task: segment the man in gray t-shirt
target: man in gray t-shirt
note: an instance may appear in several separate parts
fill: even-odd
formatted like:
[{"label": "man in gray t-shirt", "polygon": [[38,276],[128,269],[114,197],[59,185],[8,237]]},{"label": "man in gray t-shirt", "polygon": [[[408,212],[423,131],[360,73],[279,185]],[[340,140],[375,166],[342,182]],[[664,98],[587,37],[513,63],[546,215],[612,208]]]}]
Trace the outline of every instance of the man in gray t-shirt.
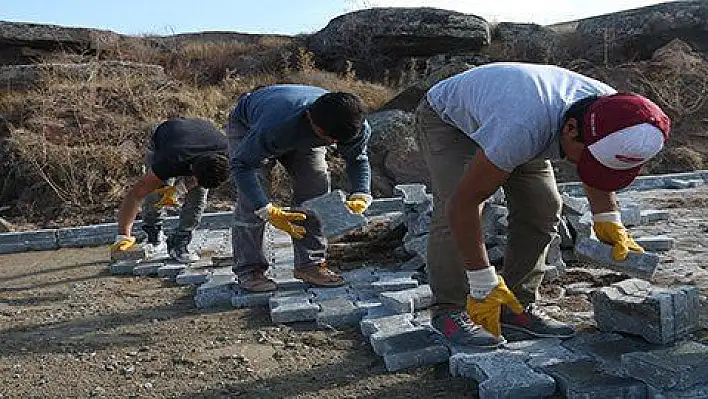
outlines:
[{"label": "man in gray t-shirt", "polygon": [[[559,67],[517,63],[496,63],[474,68],[442,81],[430,89],[416,111],[418,140],[430,172],[435,205],[428,250],[428,267],[435,301],[433,324],[452,344],[471,347],[497,347],[504,343],[502,331],[522,332],[530,336],[567,338],[574,334],[573,328],[541,314],[533,305],[543,276],[548,245],[556,233],[562,203],[556,185],[550,160],[565,158],[576,165],[591,205],[597,238],[613,246],[613,257],[617,260],[625,259],[630,251],[644,251],[629,235],[621,222],[614,192],[630,184],[638,174],[642,165],[661,150],[670,132],[670,121],[657,105],[639,95],[619,93],[604,83]],[[500,187],[504,188],[509,208],[509,236],[501,277],[488,261],[480,220],[481,204]]]}]

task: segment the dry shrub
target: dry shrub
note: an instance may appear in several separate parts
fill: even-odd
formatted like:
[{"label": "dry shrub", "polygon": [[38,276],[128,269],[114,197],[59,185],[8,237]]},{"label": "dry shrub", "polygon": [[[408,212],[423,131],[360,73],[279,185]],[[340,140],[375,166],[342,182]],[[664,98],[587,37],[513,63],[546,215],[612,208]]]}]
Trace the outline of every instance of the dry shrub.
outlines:
[{"label": "dry shrub", "polygon": [[705,165],[703,157],[700,153],[686,146],[680,146],[678,147],[670,147],[663,150],[654,158],[649,162],[644,170],[644,174],[678,173],[703,169]]}]

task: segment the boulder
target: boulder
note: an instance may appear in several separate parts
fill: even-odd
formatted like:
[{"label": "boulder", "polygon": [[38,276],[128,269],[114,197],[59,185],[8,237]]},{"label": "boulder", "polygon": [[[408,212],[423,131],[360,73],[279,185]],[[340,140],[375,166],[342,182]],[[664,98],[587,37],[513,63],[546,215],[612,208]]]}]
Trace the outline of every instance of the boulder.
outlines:
[{"label": "boulder", "polygon": [[389,196],[393,196],[393,186],[398,184],[415,183],[430,184],[429,173],[415,138],[414,118],[412,113],[396,110],[390,110],[372,114],[367,117],[372,129],[372,134],[369,144],[370,160],[374,174],[377,178],[372,181],[375,190]]},{"label": "boulder", "polygon": [[402,60],[413,57],[427,57],[439,54],[462,54],[478,52],[489,43],[490,37],[488,24],[483,18],[473,15],[433,8],[372,8],[345,14],[330,21],[327,26],[310,37],[307,46],[327,69],[342,70],[346,61],[352,61],[359,76],[375,71],[382,72],[386,69],[399,65]]},{"label": "boulder", "polygon": [[551,63],[557,60],[563,56],[563,52],[559,52],[559,46],[561,39],[561,35],[550,28],[535,24],[501,22],[495,26],[492,32],[492,38],[490,48],[490,52],[495,61],[509,61],[543,63]]}]

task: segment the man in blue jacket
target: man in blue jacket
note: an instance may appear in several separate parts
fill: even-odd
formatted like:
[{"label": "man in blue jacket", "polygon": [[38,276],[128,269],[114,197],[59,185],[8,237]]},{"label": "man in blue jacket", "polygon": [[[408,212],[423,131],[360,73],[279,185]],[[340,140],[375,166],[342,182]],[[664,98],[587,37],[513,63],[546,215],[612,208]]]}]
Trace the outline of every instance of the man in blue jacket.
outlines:
[{"label": "man in blue jacket", "polygon": [[327,146],[334,144],[345,160],[352,191],[346,203],[352,212],[363,213],[371,202],[370,187],[371,175],[367,152],[370,128],[364,117],[364,104],[353,94],[341,92],[329,92],[321,88],[301,85],[274,85],[259,88],[240,97],[227,125],[231,177],[238,197],[232,229],[233,267],[242,288],[255,292],[273,291],[277,288],[275,283],[264,275],[269,264],[263,252],[263,235],[266,221],[292,236],[295,256],[294,277],[317,286],[339,286],[344,284],[343,278],[327,268],[325,261],[326,242],[321,225],[315,217],[302,212],[288,212],[270,201],[263,188],[269,186],[270,171],[276,161],[282,164],[293,181],[293,205],[297,206],[309,199],[328,193],[330,189],[330,178],[325,158]]}]

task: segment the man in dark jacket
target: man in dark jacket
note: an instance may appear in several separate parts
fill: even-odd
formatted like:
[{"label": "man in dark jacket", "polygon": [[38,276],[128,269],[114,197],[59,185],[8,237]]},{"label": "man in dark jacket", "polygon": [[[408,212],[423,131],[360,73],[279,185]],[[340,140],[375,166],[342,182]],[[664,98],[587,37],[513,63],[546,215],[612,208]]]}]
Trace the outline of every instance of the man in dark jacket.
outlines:
[{"label": "man in dark jacket", "polygon": [[227,129],[228,134],[231,177],[238,196],[232,233],[235,272],[243,289],[260,292],[276,290],[276,283],[264,276],[269,264],[263,253],[263,235],[266,221],[292,236],[295,256],[294,276],[316,286],[339,286],[344,283],[342,278],[327,268],[325,261],[326,242],[320,223],[316,218],[301,212],[288,212],[272,203],[262,187],[269,187],[269,174],[276,161],[281,163],[293,180],[294,205],[330,192],[330,178],[325,158],[327,145],[335,144],[345,160],[352,191],[346,205],[354,212],[363,213],[371,202],[370,187],[371,173],[366,151],[371,129],[364,117],[364,106],[359,98],[350,93],[332,92],[316,87],[300,85],[274,85],[257,89],[240,97],[231,115]]}]

